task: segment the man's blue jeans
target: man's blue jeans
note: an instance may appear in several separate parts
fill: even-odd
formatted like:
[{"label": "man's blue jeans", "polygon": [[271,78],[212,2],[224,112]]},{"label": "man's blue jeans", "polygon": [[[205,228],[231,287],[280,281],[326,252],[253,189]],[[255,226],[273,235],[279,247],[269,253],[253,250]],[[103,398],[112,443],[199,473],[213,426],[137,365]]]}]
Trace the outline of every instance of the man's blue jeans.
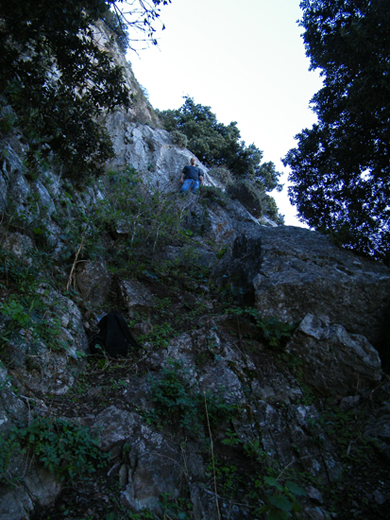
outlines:
[{"label": "man's blue jeans", "polygon": [[190,188],[195,195],[199,186],[199,181],[196,181],[192,179],[186,179],[183,184],[180,190],[180,192],[187,192]]}]

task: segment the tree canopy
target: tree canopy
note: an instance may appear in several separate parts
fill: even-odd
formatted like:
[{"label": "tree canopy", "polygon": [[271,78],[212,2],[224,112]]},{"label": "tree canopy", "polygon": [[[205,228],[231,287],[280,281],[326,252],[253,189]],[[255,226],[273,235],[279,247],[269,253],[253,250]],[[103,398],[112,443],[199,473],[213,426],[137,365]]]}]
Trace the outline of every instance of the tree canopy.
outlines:
[{"label": "tree canopy", "polygon": [[273,162],[261,163],[263,153],[253,144],[246,146],[242,139],[236,122],[232,122],[228,125],[218,122],[216,115],[212,112],[210,107],[195,103],[193,99],[186,96],[183,104],[179,109],[162,111],[158,112],[167,131],[179,131],[187,137],[189,149],[208,167],[222,166],[228,169],[236,176],[251,178],[266,191],[271,191],[276,188],[281,189],[278,179],[280,174],[276,170]]},{"label": "tree canopy", "polygon": [[318,117],[318,123],[296,135],[298,146],[287,153],[283,163],[291,168],[289,196],[304,221],[314,228],[334,235],[342,246],[379,258],[390,259],[390,163],[389,159],[390,135],[390,3],[386,0],[305,0],[300,3],[304,13],[300,24],[305,30],[303,36],[307,55],[311,61],[311,69],[320,68],[324,87],[314,95],[311,104]]},{"label": "tree canopy", "polygon": [[[121,0],[13,0],[0,0],[0,108],[11,107],[29,145],[29,162],[55,151],[70,178],[78,178],[99,171],[99,166],[113,154],[112,144],[103,126],[98,123],[98,117],[103,109],[109,110],[119,105],[128,107],[131,101],[128,90],[124,85],[122,71],[113,61],[109,54],[95,44],[91,24],[105,16],[113,23],[113,15],[109,16],[110,7],[115,8],[117,17],[125,14],[117,7]],[[153,22],[159,15],[159,5],[167,4],[171,0],[133,0],[129,6],[135,10],[138,5],[135,27],[142,30],[140,18],[147,38],[153,39]],[[123,25],[127,20],[123,17],[118,25],[123,38]]]}]

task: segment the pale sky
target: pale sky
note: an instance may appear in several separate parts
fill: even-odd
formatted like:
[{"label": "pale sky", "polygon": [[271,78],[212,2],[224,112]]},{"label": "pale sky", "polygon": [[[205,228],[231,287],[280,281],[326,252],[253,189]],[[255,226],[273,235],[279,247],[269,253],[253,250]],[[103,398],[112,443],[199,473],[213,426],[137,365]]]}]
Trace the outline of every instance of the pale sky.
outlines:
[{"label": "pale sky", "polygon": [[[286,186],[288,169],[283,167],[280,159],[297,143],[293,137],[304,128],[312,126],[316,121],[315,115],[309,108],[309,101],[322,85],[318,71],[309,72],[309,60],[306,56],[301,34],[303,30],[296,22],[302,15],[298,0],[172,0],[172,4],[162,8],[161,19],[167,29],[158,32],[159,45],[128,56],[137,80],[149,92],[149,100],[153,107],[161,110],[178,108],[184,103],[183,96],[188,94],[197,103],[210,107],[219,121],[225,124],[235,121],[246,145],[253,143],[264,153],[263,160],[274,162],[277,170],[283,173],[281,180]],[[299,225],[295,209],[290,205],[285,188],[282,193],[272,192],[287,225]]]}]

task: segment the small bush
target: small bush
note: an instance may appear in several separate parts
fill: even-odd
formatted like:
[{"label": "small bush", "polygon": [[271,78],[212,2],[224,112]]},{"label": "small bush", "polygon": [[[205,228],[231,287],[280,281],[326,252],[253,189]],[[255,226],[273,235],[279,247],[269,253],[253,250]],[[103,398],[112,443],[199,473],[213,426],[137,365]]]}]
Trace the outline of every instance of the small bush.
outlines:
[{"label": "small bush", "polygon": [[234,182],[234,179],[229,169],[222,167],[212,167],[208,172],[209,175],[214,178],[218,181],[225,186]]},{"label": "small bush", "polygon": [[257,309],[252,307],[243,308],[239,307],[234,309],[228,309],[228,311],[238,316],[242,316],[242,315],[253,318],[257,327],[261,330],[262,335],[270,347],[278,348],[283,346],[286,341],[290,338],[297,326],[297,323],[291,324],[283,322],[276,317],[263,318]]},{"label": "small bush", "polygon": [[96,204],[95,225],[108,230],[116,236],[118,228],[121,234],[117,237],[115,256],[123,267],[127,261],[132,261],[135,254],[143,248],[148,248],[149,258],[153,261],[154,255],[176,240],[182,243],[183,237],[180,233],[183,219],[186,212],[180,209],[176,203],[177,198],[169,194],[165,194],[157,190],[147,189],[142,185],[140,175],[131,167],[121,172],[109,172],[102,182],[105,193],[105,198]]},{"label": "small bush", "polygon": [[182,149],[183,149],[187,148],[188,142],[187,136],[180,132],[176,130],[174,130],[169,134],[173,143],[180,147]]},{"label": "small bush", "polygon": [[149,394],[153,403],[155,404],[154,414],[154,418],[158,418],[165,424],[178,425],[188,432],[199,434],[206,425],[208,419],[211,425],[215,426],[235,416],[237,411],[235,406],[227,404],[221,396],[215,396],[209,393],[204,394],[193,390],[193,386],[186,374],[182,363],[175,360],[168,360],[168,365],[162,368],[162,379],[150,378],[150,390]]},{"label": "small bush", "polygon": [[288,481],[283,485],[276,479],[267,475],[264,479],[264,486],[267,490],[267,504],[260,508],[257,513],[262,514],[266,513],[268,519],[283,520],[287,520],[290,518],[296,518],[296,513],[301,512],[301,507],[297,500],[297,497],[301,497],[306,495],[306,493],[299,485],[292,481]]},{"label": "small bush", "polygon": [[256,218],[260,218],[264,213],[264,206],[263,201],[265,193],[260,190],[254,183],[246,179],[244,180],[239,180],[227,186],[227,193],[234,199],[239,200],[248,211]]},{"label": "small bush", "polygon": [[211,202],[215,202],[222,207],[226,207],[228,199],[228,195],[219,188],[212,186],[203,186],[200,192],[200,197],[201,201],[206,200],[210,200]]},{"label": "small bush", "polygon": [[35,419],[26,427],[18,427],[14,426],[8,439],[0,435],[0,451],[3,455],[0,459],[0,480],[5,480],[9,462],[13,451],[21,451],[35,457],[40,463],[52,473],[57,475],[62,480],[73,480],[89,476],[99,468],[104,467],[109,459],[108,454],[103,454],[100,449],[98,440],[91,436],[88,429],[67,420],[45,417]]}]

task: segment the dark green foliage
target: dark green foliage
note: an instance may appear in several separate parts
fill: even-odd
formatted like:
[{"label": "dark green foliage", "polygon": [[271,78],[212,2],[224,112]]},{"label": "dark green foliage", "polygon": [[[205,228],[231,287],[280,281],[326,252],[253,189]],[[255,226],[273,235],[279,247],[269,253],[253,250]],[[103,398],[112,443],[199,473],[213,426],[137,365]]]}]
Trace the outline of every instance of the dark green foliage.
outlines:
[{"label": "dark green foliage", "polygon": [[297,326],[297,324],[291,324],[283,322],[276,317],[264,318],[256,308],[250,307],[243,308],[237,307],[238,308],[228,309],[227,312],[231,312],[238,316],[246,316],[254,319],[256,326],[261,330],[263,338],[266,340],[269,346],[278,348],[282,346],[286,340],[290,338]]},{"label": "dark green foliage", "polygon": [[26,354],[36,354],[42,347],[42,343],[54,350],[68,347],[60,338],[61,322],[52,311],[57,306],[58,302],[49,305],[45,299],[46,294],[37,291],[39,285],[42,281],[42,277],[38,275],[38,271],[33,267],[26,267],[10,253],[0,248],[0,286],[6,290],[12,290],[12,295],[0,303],[0,355],[5,351],[10,344],[11,349],[21,349]]},{"label": "dark green foliage", "polygon": [[[129,93],[125,85],[121,67],[115,65],[108,52],[95,45],[91,25],[104,16],[111,21],[115,19],[109,11],[110,6],[115,7],[115,0],[77,0],[73,1],[27,0],[10,1],[0,0],[0,91],[2,95],[0,108],[10,105],[29,145],[28,157],[30,168],[35,166],[37,153],[48,158],[53,151],[64,169],[64,173],[71,178],[81,182],[91,175],[100,173],[103,163],[114,154],[112,144],[103,125],[97,121],[103,110],[110,110],[117,106],[130,107]],[[152,23],[158,15],[157,5],[166,3],[170,0],[153,0],[152,6],[140,2],[138,7],[143,15],[144,32],[153,33]],[[123,40],[125,20],[120,18],[114,29],[119,29],[119,35]],[[137,9],[138,2],[132,9]]]},{"label": "dark green foliage", "polygon": [[95,473],[97,469],[105,466],[109,459],[108,455],[101,452],[98,439],[92,436],[88,429],[64,419],[43,417],[32,420],[28,426],[22,427],[13,427],[7,440],[4,436],[0,437],[1,452],[8,451],[5,455],[0,458],[1,479],[5,479],[5,474],[7,470],[10,458],[8,454],[21,450],[36,458],[40,463],[52,473],[56,474],[61,480],[73,480],[88,476]]},{"label": "dark green foliage", "polygon": [[148,415],[153,419],[159,418],[163,424],[178,425],[188,433],[200,434],[202,427],[206,427],[207,418],[214,427],[222,422],[232,418],[237,415],[236,407],[225,402],[224,398],[207,393],[201,393],[195,390],[189,376],[185,371],[183,363],[175,360],[168,360],[168,364],[162,368],[162,375],[160,379],[150,377],[150,397],[155,406],[153,413]]},{"label": "dark green foliage", "polygon": [[264,207],[263,200],[264,192],[262,192],[256,187],[254,183],[249,180],[239,180],[232,184],[228,185],[227,190],[229,195],[234,199],[238,199],[244,206],[254,217],[259,218],[264,214]]},{"label": "dark green foliage", "polygon": [[325,85],[312,99],[313,109],[318,117],[318,123],[310,129],[305,129],[297,136],[298,146],[287,153],[283,163],[292,168],[290,198],[295,205],[303,220],[316,229],[332,234],[341,245],[378,258],[389,259],[390,251],[390,208],[388,202],[390,195],[390,166],[389,161],[390,123],[390,103],[388,94],[390,87],[390,3],[386,0],[321,0],[313,1],[305,0],[300,3],[304,14],[300,25],[305,28],[304,38],[307,56],[311,58],[311,69],[320,68]]},{"label": "dark green foliage", "polygon": [[267,476],[268,477],[264,477],[264,485],[268,493],[266,505],[259,509],[258,513],[267,513],[267,519],[272,520],[287,520],[290,518],[296,518],[295,513],[299,513],[302,509],[296,499],[296,497],[307,495],[305,491],[293,481],[287,481],[283,486],[276,478]]},{"label": "dark green foliage", "polygon": [[230,171],[226,168],[217,166],[210,169],[208,173],[214,178],[216,179],[220,182],[225,186],[232,183],[234,180],[232,175]]},{"label": "dark green foliage", "polygon": [[12,106],[30,146],[29,159],[32,166],[37,150],[46,155],[52,151],[56,153],[66,169],[68,175],[74,178],[96,171],[97,165],[113,155],[112,147],[104,128],[95,121],[103,106],[109,109],[119,105],[129,106],[128,91],[123,87],[121,69],[113,64],[107,53],[99,49],[93,42],[90,25],[108,10],[110,2],[102,0],[80,0],[73,2],[52,2],[45,0],[35,1],[27,0],[15,2],[0,2],[0,66],[2,71],[0,89],[4,94],[4,102]]},{"label": "dark green foliage", "polygon": [[228,199],[226,192],[224,192],[219,188],[212,186],[202,186],[200,193],[200,198],[201,202],[208,201],[215,202],[221,206],[221,207],[225,207],[227,205]]},{"label": "dark green foliage", "polygon": [[178,145],[179,147],[183,149],[187,148],[188,144],[188,140],[185,134],[182,133],[176,130],[174,130],[170,132],[170,137],[173,143]]},{"label": "dark green foliage", "polygon": [[30,295],[18,296],[11,297],[8,301],[1,304],[0,309],[0,337],[2,345],[0,347],[0,354],[3,346],[10,344],[14,347],[19,347],[24,346],[24,351],[28,354],[36,354],[42,346],[42,342],[50,346],[54,349],[65,345],[58,339],[60,332],[60,320],[53,318],[50,321],[50,328],[48,328],[48,321],[46,317],[47,311],[47,306],[39,297]]},{"label": "dark green foliage", "polygon": [[254,144],[247,146],[240,139],[240,132],[235,121],[228,125],[218,122],[210,107],[195,104],[194,99],[185,96],[184,104],[177,110],[169,110],[158,112],[166,129],[171,132],[176,131],[186,135],[188,140],[188,148],[205,164],[210,167],[225,167],[233,174],[239,176],[250,176],[260,182],[267,192],[279,187],[278,181],[279,173],[275,171],[273,163],[260,164],[263,154]]},{"label": "dark green foliage", "polygon": [[278,215],[278,209],[275,200],[267,194],[262,186],[248,178],[246,179],[239,179],[227,186],[227,192],[232,198],[240,201],[243,205],[254,217],[259,218],[265,215],[274,220],[279,222],[283,222],[283,217]]}]

